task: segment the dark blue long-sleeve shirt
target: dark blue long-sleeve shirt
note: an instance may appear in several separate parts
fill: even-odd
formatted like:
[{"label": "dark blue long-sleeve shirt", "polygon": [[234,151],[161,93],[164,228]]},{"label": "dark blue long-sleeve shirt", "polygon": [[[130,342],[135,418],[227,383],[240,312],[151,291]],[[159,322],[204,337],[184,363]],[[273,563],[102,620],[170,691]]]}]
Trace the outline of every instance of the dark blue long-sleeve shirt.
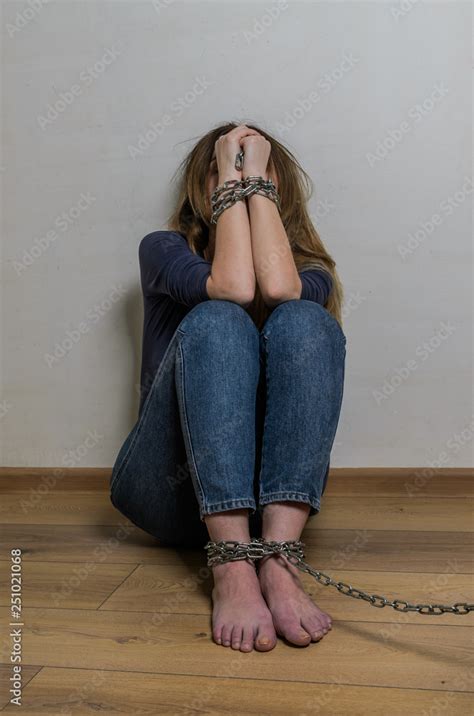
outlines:
[{"label": "dark blue long-sleeve shirt", "polygon": [[[139,263],[144,306],[144,324],[143,328],[140,400],[139,414],[140,413],[160,363],[178,325],[191,308],[203,301],[210,299],[206,289],[206,282],[211,272],[212,263],[192,252],[184,235],[174,231],[156,231],[145,236],[139,244]],[[324,305],[327,300],[332,287],[331,275],[317,268],[298,271],[303,285],[301,299],[311,300]]]}]

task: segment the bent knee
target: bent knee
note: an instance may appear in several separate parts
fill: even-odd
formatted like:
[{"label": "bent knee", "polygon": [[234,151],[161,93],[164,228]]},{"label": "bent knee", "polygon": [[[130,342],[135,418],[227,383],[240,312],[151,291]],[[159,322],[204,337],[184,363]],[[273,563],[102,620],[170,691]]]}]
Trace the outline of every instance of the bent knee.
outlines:
[{"label": "bent knee", "polygon": [[303,299],[296,299],[283,302],[275,308],[267,321],[263,332],[266,339],[278,337],[285,340],[302,344],[308,341],[312,343],[316,340],[346,344],[346,337],[338,321],[322,306],[315,302]]},{"label": "bent knee", "polygon": [[182,320],[177,328],[183,335],[192,332],[201,335],[210,335],[215,334],[222,337],[226,335],[239,337],[244,333],[258,335],[258,330],[252,319],[245,309],[237,303],[221,299],[212,299],[202,302],[193,307]]}]

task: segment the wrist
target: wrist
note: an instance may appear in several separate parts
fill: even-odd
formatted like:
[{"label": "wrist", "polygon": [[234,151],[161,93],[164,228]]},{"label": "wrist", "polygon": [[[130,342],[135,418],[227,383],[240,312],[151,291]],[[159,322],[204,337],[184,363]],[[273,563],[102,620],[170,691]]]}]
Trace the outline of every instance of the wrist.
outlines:
[{"label": "wrist", "polygon": [[227,170],[229,171],[224,171],[218,175],[218,184],[221,185],[226,181],[235,180],[241,181],[242,177],[242,173],[237,170]]},{"label": "wrist", "polygon": [[255,176],[262,177],[266,182],[268,179],[268,175],[266,171],[263,172],[257,168],[244,168],[244,169],[242,173],[242,179],[246,179],[251,176]]}]

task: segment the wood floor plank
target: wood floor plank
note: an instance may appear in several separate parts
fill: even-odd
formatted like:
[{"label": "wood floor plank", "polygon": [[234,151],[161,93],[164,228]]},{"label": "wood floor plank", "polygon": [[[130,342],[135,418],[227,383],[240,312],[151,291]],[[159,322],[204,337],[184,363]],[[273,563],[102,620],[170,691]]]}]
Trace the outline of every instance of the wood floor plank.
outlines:
[{"label": "wood floor plank", "polygon": [[[105,610],[175,613],[209,614],[212,583],[212,575],[206,567],[195,570],[183,565],[140,565],[99,608]],[[391,598],[406,598],[415,603],[441,603],[450,604],[460,601],[474,602],[474,586],[472,576],[452,573],[401,573],[340,570],[334,576],[341,581],[374,593],[387,595]],[[307,592],[318,605],[337,620],[372,621],[382,623],[382,630],[389,621],[391,633],[396,632],[400,623],[424,624],[435,618],[411,612],[402,613],[387,607],[382,609],[373,607],[363,601],[344,596],[332,587],[326,587],[317,583],[310,575],[302,574],[302,580]],[[436,618],[436,624],[468,625],[474,626],[474,615],[457,615],[447,613]]]},{"label": "wood floor plank", "polygon": [[52,490],[73,492],[80,491],[108,492],[111,470],[102,468],[82,468],[78,469],[70,468],[0,468],[0,495],[15,492],[25,492],[41,496]]},{"label": "wood floor plank", "polygon": [[[404,688],[467,691],[471,690],[472,668],[472,642],[470,630],[452,626],[402,624],[395,635],[388,641],[381,638],[380,624],[343,621],[334,623],[334,629],[320,642],[301,649],[287,645],[280,640],[277,647],[263,656],[257,652],[243,653],[214,644],[211,637],[209,617],[197,615],[171,615],[164,619],[159,614],[82,610],[53,609],[43,610],[24,609],[23,650],[25,664],[159,673],[214,676],[221,666],[230,664],[235,660],[239,678],[253,678],[257,672],[259,677],[276,681],[295,680],[316,683],[329,683],[334,680],[353,686],[378,686]],[[0,608],[0,615],[4,616],[5,608]]]},{"label": "wood floor plank", "polygon": [[[409,714],[441,713],[445,716],[469,716],[472,712],[472,694],[453,691],[420,690],[348,686],[339,683],[317,685],[287,681],[278,682],[260,679],[231,678],[228,668],[219,667],[214,678],[194,676],[160,675],[145,673],[115,672],[95,670],[62,669],[46,667],[25,690],[21,710],[29,715],[65,713],[78,714],[124,714],[176,716],[201,713],[216,716],[287,716],[291,713],[306,716],[317,714],[324,716],[366,716],[370,713],[388,716],[405,716]],[[16,707],[10,706],[4,711],[11,712]],[[234,669],[238,676],[240,670],[235,663]]]},{"label": "wood floor plank", "polygon": [[80,524],[84,525],[105,524],[115,525],[123,520],[123,516],[112,505],[106,493],[91,491],[79,491],[69,492],[62,490],[51,490],[43,495],[34,493],[26,495],[22,492],[13,492],[3,495],[0,507],[0,522],[4,524],[24,523],[35,524],[60,524],[69,525]]},{"label": "wood floor plank", "polygon": [[[12,677],[12,665],[8,664],[0,664],[0,710],[10,702],[11,694],[8,692],[11,687],[10,682],[10,677]],[[27,666],[22,668],[22,684],[24,688],[37,673],[41,670],[42,666]],[[18,706],[14,706],[17,710]]]},{"label": "wood floor plank", "polygon": [[[161,548],[158,541],[123,517],[122,522],[118,525],[60,525],[48,524],[44,525],[14,524],[3,525],[0,534],[0,553],[4,558],[11,549],[21,547],[24,561],[64,561],[85,562],[91,559],[99,559],[104,563],[129,563],[146,562],[161,558],[170,560],[174,558],[175,550]],[[197,555],[198,551],[188,550]]]},{"label": "wood floor plank", "polygon": [[378,471],[375,468],[371,470],[363,469],[347,474],[343,469],[330,474],[324,496],[354,497],[372,495],[380,497],[411,497],[419,500],[425,497],[432,498],[474,497],[474,470],[468,469],[456,475],[448,476],[428,468],[422,468],[410,470],[404,475],[394,474],[388,469],[382,469]]},{"label": "wood floor plank", "polygon": [[[50,607],[96,609],[101,605],[135,568],[134,564],[103,564],[99,561],[79,562],[54,562],[23,562],[22,575],[22,602],[24,607]],[[6,607],[9,603],[10,570],[8,561],[2,561],[0,565],[0,604]]]},{"label": "wood floor plank", "polygon": [[[332,571],[348,568],[360,570],[445,572],[449,561],[455,559],[457,573],[472,573],[474,564],[473,533],[454,532],[430,532],[408,531],[331,529],[307,528],[302,535],[308,561],[317,568]],[[84,562],[92,560],[108,563],[186,564],[193,568],[205,565],[205,554],[203,549],[177,549],[161,546],[158,541],[123,518],[123,522],[117,526],[104,525],[82,526],[10,524],[1,526],[0,535],[0,558],[6,559],[10,549],[22,547],[24,561],[61,561]],[[311,519],[317,522],[317,516]]]},{"label": "wood floor plank", "polygon": [[[442,499],[425,497],[418,499],[411,497],[381,497],[370,495],[353,498],[324,496],[322,507],[317,520],[318,529],[338,528],[353,529],[362,529],[369,525],[372,530],[392,529],[390,530],[451,531],[455,523],[461,531],[474,532],[473,504],[465,498],[450,498],[446,497]],[[317,524],[314,520],[307,528]]]},{"label": "wood floor plank", "polygon": [[[454,519],[460,531],[474,531],[472,502],[464,498],[443,498],[383,497],[367,495],[358,497],[324,496],[322,509],[316,520],[308,522],[308,529],[316,527],[323,529],[364,529],[368,524],[372,530],[451,531]],[[88,491],[70,493],[63,491],[52,490],[43,496],[25,495],[21,492],[3,495],[0,507],[0,522],[7,524],[23,523],[36,524],[97,525],[114,525],[123,521],[123,516],[111,503],[107,494]]]}]

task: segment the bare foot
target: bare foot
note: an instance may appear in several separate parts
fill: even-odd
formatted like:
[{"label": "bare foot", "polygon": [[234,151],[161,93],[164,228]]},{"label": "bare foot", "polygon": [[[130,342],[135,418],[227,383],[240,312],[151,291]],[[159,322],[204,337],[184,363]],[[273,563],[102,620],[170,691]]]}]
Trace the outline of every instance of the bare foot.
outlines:
[{"label": "bare foot", "polygon": [[278,635],[282,636],[292,643],[299,646],[305,646],[312,641],[318,641],[331,629],[332,621],[330,616],[318,608],[306,593],[298,575],[300,570],[281,555],[271,555],[260,560],[258,576],[262,593],[271,612],[276,630]]},{"label": "bare foot", "polygon": [[254,647],[259,651],[269,651],[276,645],[277,639],[271,614],[262,595],[258,577],[254,566],[246,560],[239,560],[215,565],[212,569],[214,580],[214,586],[212,590],[213,612],[212,618],[213,628],[213,637],[216,643],[246,652],[252,651]]}]

